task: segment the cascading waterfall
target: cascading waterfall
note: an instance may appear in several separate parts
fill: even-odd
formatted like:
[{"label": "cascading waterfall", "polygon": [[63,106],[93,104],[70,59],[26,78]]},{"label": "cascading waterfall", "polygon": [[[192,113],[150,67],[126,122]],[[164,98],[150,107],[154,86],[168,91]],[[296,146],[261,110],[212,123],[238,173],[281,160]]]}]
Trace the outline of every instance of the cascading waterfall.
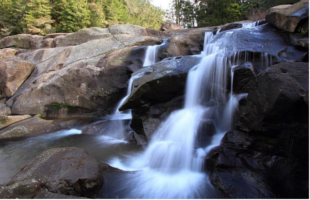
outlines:
[{"label": "cascading waterfall", "polygon": [[167,41],[167,39],[164,39],[162,44],[158,45],[156,45],[148,46],[145,54],[145,58],[143,63],[143,67],[149,66],[156,63],[157,54],[158,50],[159,47],[165,45]]},{"label": "cascading waterfall", "polygon": [[[123,111],[119,111],[119,109],[129,96],[131,92],[132,86],[134,80],[142,76],[142,73],[138,73],[136,74],[134,73],[129,80],[128,85],[127,92],[126,96],[121,99],[116,108],[111,116],[109,116],[109,120],[111,120],[108,125],[107,132],[106,130],[106,135],[117,139],[121,139],[122,140],[126,138],[126,132],[123,124],[123,120],[127,120],[132,119],[132,117],[131,110]],[[143,67],[155,64],[156,60],[156,56],[158,48],[163,45],[167,42],[167,39],[164,39],[163,43],[159,45],[148,46],[146,52],[143,64]]]},{"label": "cascading waterfall", "polygon": [[[126,193],[126,198],[213,198],[216,196],[214,192],[206,174],[202,172],[205,155],[214,147],[219,145],[221,140],[225,133],[231,129],[233,116],[237,109],[239,100],[246,97],[247,94],[234,94],[232,90],[233,77],[231,79],[231,92],[227,98],[226,86],[227,74],[231,72],[233,76],[233,68],[235,63],[241,60],[231,61],[232,56],[226,57],[226,48],[220,48],[217,43],[212,43],[214,37],[212,32],[206,32],[205,39],[204,49],[200,56],[202,57],[201,62],[189,71],[187,81],[184,108],[173,112],[166,121],[162,123],[154,134],[147,148],[143,154],[124,163],[117,159],[112,160],[110,164],[115,167],[125,170],[137,170],[133,175],[129,175],[117,191]],[[195,146],[195,142],[202,120],[208,120],[215,129],[215,133],[211,133],[213,136],[208,146]],[[232,33],[227,31],[220,35],[228,42]]]}]

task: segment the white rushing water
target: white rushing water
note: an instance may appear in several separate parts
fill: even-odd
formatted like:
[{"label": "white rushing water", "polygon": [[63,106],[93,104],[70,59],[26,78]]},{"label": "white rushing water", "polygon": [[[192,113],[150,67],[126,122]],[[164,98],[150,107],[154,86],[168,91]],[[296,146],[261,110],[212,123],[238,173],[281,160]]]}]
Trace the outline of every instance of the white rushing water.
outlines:
[{"label": "white rushing water", "polygon": [[[187,79],[184,108],[173,112],[166,121],[162,123],[153,135],[151,140],[144,153],[135,157],[122,162],[116,158],[110,161],[110,165],[124,170],[137,171],[134,175],[130,175],[119,187],[119,192],[123,191],[128,198],[212,198],[214,194],[205,194],[209,192],[212,193],[212,188],[207,176],[203,171],[205,157],[212,148],[219,145],[224,134],[232,128],[233,117],[238,108],[238,103],[242,98],[246,98],[247,94],[234,94],[232,89],[233,87],[233,70],[234,64],[241,61],[233,56],[229,57],[225,56],[226,48],[217,44],[230,43],[233,31],[227,31],[221,34],[221,43],[213,43],[214,36],[212,32],[206,32],[204,44],[204,49],[200,56],[202,57],[201,62],[189,71]],[[203,121],[207,121],[214,126],[214,133],[202,133],[211,135],[207,146],[197,146],[196,141]],[[227,75],[232,72],[231,87],[231,93],[227,95]],[[242,62],[247,60],[247,58],[243,58]]]},{"label": "white rushing water", "polygon": [[[106,133],[109,137],[108,138],[105,136],[101,138],[106,139],[107,139],[111,140],[116,139],[115,141],[123,142],[127,142],[124,140],[126,137],[126,131],[124,127],[123,120],[133,119],[132,118],[131,110],[121,111],[119,111],[119,109],[129,96],[131,92],[132,86],[133,83],[135,79],[139,78],[144,74],[137,74],[133,75],[129,80],[128,83],[127,92],[126,96],[121,99],[118,103],[112,115],[107,118],[110,120]],[[143,64],[143,67],[145,67],[156,63],[156,55],[159,47],[166,44],[167,40],[168,39],[165,39],[162,44],[149,46],[147,47]]]},{"label": "white rushing water", "polygon": [[157,54],[159,47],[165,45],[167,43],[167,39],[164,39],[162,44],[158,45],[156,45],[148,46],[146,51],[144,60],[143,65],[143,67],[149,66],[154,64],[156,63],[157,55]]}]

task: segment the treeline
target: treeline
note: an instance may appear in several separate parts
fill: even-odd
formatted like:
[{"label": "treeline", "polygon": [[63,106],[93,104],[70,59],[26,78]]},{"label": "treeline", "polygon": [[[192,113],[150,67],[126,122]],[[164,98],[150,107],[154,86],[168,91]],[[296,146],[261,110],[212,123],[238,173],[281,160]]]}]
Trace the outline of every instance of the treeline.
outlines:
[{"label": "treeline", "polygon": [[38,34],[44,35],[49,33],[62,32],[74,32],[80,29],[91,27],[107,27],[116,24],[132,24],[155,29],[159,29],[163,21],[164,12],[158,8],[150,4],[149,0],[0,0],[0,34],[3,36],[23,33]]},{"label": "treeline", "polygon": [[251,20],[256,20],[263,19],[268,9],[271,7],[282,4],[291,4],[296,3],[300,0],[173,0],[169,10],[166,13],[166,17],[171,21],[175,21],[176,23],[185,27],[203,27],[219,25],[248,19]]}]

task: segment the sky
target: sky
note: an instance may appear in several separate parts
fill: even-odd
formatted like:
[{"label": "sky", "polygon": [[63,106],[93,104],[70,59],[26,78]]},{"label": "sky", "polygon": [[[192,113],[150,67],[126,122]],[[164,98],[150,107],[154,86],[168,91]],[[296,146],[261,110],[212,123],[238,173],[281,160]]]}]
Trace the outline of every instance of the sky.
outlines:
[{"label": "sky", "polygon": [[165,10],[169,8],[169,2],[170,4],[172,0],[150,0],[150,1],[153,5],[161,8]]}]

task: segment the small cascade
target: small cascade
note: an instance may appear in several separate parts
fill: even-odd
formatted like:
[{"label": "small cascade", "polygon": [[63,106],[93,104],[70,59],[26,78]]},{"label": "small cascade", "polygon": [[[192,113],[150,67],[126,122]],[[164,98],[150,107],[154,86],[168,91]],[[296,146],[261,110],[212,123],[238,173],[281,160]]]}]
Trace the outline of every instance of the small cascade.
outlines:
[{"label": "small cascade", "polygon": [[[131,110],[123,111],[119,111],[119,109],[129,96],[131,92],[133,81],[143,75],[138,73],[139,74],[133,74],[128,83],[127,94],[120,101],[117,105],[113,113],[108,119],[109,120],[106,130],[106,135],[107,135],[116,139],[124,140],[126,137],[126,131],[125,129],[123,120],[128,120],[132,119],[132,117]],[[156,63],[156,56],[158,48],[163,45],[167,42],[166,38],[163,43],[161,45],[157,45],[149,46],[147,48],[146,55],[144,60],[143,67],[151,65]]]},{"label": "small cascade", "polygon": [[148,46],[146,51],[144,60],[143,65],[143,67],[149,66],[155,64],[156,62],[157,55],[158,49],[159,47],[164,45],[166,44],[168,39],[164,39],[162,44],[158,45],[156,45]]},{"label": "small cascade", "polygon": [[259,25],[259,21],[253,21],[255,22],[243,23],[242,24],[242,28],[252,28]]},{"label": "small cascade", "polygon": [[118,103],[116,108],[113,113],[109,118],[108,126],[106,129],[106,134],[104,135],[107,135],[113,138],[117,139],[122,140],[126,139],[126,131],[124,125],[124,121],[122,120],[128,120],[132,119],[132,117],[131,110],[121,111],[119,111],[120,106],[123,104],[130,94],[131,92],[133,81],[138,78],[141,77],[141,74],[137,74],[133,76],[132,76],[129,81],[128,84],[127,92],[126,96],[122,98],[120,102]]},{"label": "small cascade", "polygon": [[[222,39],[221,43],[213,43],[213,39],[217,36],[210,32],[206,32],[205,35],[203,52],[200,55],[202,58],[199,64],[193,67],[188,74],[186,86],[185,100],[183,109],[172,112],[165,122],[164,121],[154,133],[145,152],[129,160],[125,163],[121,162],[117,159],[112,160],[109,164],[117,168],[125,170],[137,170],[133,175],[129,175],[119,188],[119,193],[126,193],[126,198],[211,198],[218,197],[214,192],[207,176],[203,171],[204,161],[206,155],[212,148],[219,145],[221,140],[225,133],[231,129],[234,115],[238,109],[238,104],[241,99],[246,97],[248,94],[233,94],[233,68],[241,63],[249,59],[249,55],[246,52],[241,59],[242,53],[237,52],[231,56],[231,54],[226,55],[228,50],[220,44],[231,40],[233,36],[233,31],[228,31],[220,34]],[[196,139],[203,121],[208,121],[210,125],[214,126],[214,133],[202,133],[210,135],[208,146],[197,146]],[[231,93],[227,94],[227,74],[231,72]]]}]

